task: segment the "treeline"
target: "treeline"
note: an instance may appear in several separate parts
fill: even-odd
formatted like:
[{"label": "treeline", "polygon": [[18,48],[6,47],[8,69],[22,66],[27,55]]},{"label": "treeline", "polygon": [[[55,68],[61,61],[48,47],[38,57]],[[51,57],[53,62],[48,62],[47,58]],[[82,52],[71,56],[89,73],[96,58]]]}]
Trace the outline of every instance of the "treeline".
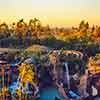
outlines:
[{"label": "treeline", "polygon": [[0,41],[0,47],[7,48],[9,47],[14,48],[27,48],[32,45],[35,44],[43,45],[48,47],[51,48],[59,49],[65,47],[66,45],[66,43],[64,41],[58,40],[54,37],[42,39],[33,38],[29,37],[23,38],[9,37],[10,38],[2,39]]},{"label": "treeline", "polygon": [[22,19],[15,23],[12,23],[11,27],[5,23],[1,23],[0,26],[0,47],[4,47],[9,48],[7,47],[14,48],[26,48],[34,44],[37,44],[46,46],[53,49],[61,49],[72,50],[76,50],[80,51],[89,55],[96,55],[94,54],[100,52],[100,28],[99,26],[95,26],[91,27],[89,26],[88,22],[82,21],[81,22],[79,25],[79,27],[73,27],[69,30],[64,29],[66,28],[59,29],[61,28],[57,28],[51,29],[48,25],[44,27],[43,28],[42,24],[39,19],[35,18],[34,19],[30,19],[29,23],[25,23],[23,19]]},{"label": "treeline", "polygon": [[28,37],[24,38],[20,38],[11,37],[4,39],[0,40],[0,47],[9,48],[7,47],[14,48],[19,48],[17,49],[23,48],[25,49],[34,44],[37,44],[47,46],[49,48],[56,49],[60,49],[58,50],[62,49],[71,50],[76,50],[80,51],[84,53],[87,53],[89,55],[94,55],[99,52],[100,52],[100,47],[99,43],[96,43],[90,40],[84,39],[78,40],[76,39],[75,41],[75,39],[68,42],[68,41],[57,40],[55,37],[48,38],[46,39],[47,38],[43,39],[31,38]]}]

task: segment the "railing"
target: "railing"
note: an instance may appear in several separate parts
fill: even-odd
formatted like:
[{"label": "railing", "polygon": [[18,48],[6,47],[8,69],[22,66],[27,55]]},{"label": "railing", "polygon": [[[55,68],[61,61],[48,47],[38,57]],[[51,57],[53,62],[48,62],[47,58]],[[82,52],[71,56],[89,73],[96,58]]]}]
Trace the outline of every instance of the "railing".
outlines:
[{"label": "railing", "polygon": [[10,76],[11,72],[11,70],[10,66],[11,68],[10,64],[2,64],[4,63],[0,64],[0,79],[1,77],[0,83],[1,87],[0,88],[1,93],[0,94],[0,100],[5,100],[5,97],[6,99],[8,95],[6,89],[8,90],[10,81],[11,81],[10,78],[11,74]]}]

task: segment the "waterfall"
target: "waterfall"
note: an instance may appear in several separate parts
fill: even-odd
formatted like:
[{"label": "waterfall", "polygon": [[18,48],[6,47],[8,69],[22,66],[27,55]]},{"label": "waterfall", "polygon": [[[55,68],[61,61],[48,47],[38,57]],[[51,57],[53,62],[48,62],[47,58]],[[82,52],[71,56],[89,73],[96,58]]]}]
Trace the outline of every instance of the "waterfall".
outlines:
[{"label": "waterfall", "polygon": [[65,75],[67,79],[68,87],[69,90],[70,88],[70,78],[69,74],[68,63],[66,62],[64,63],[65,67],[66,70]]},{"label": "waterfall", "polygon": [[20,77],[17,78],[16,89],[19,87],[19,83]]}]

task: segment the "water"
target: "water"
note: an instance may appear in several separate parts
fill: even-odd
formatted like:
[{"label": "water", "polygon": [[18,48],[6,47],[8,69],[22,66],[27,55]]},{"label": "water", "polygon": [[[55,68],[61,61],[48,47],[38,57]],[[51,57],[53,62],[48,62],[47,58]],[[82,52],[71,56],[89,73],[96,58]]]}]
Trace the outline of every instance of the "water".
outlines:
[{"label": "water", "polygon": [[66,76],[68,84],[68,89],[70,89],[70,78],[69,73],[68,64],[69,63],[65,62],[66,74]]},{"label": "water", "polygon": [[51,87],[43,89],[40,93],[40,100],[55,100],[55,97],[57,97],[61,100],[66,100],[60,96],[59,93],[55,87]]}]

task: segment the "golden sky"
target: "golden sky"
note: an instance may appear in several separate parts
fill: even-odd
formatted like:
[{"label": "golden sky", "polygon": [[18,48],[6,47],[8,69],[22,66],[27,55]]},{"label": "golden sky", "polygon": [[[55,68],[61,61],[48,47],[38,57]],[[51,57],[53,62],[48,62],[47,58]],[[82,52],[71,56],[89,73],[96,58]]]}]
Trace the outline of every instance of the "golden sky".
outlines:
[{"label": "golden sky", "polygon": [[0,0],[0,19],[3,21],[9,22],[9,23],[21,18],[24,18],[25,20],[26,21],[33,17],[35,17],[39,18],[42,22],[43,24],[58,25],[69,25],[67,26],[79,24],[80,20],[84,19],[89,21],[90,24],[100,24],[100,19],[99,21],[100,15],[100,0]]}]

